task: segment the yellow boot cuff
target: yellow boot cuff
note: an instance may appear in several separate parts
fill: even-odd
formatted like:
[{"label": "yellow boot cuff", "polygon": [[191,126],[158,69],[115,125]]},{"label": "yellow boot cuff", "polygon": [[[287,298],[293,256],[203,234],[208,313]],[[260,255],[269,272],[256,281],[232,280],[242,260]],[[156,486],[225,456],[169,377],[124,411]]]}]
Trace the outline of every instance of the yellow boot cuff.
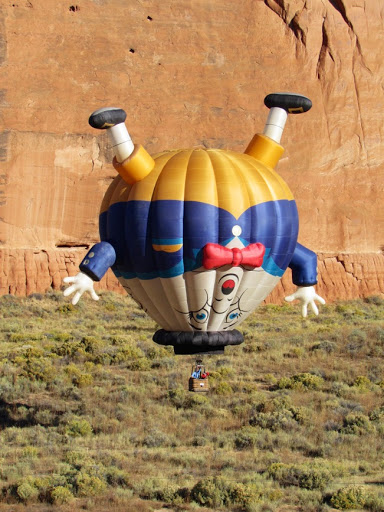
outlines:
[{"label": "yellow boot cuff", "polygon": [[135,145],[132,154],[127,159],[120,163],[114,156],[113,165],[125,182],[129,184],[133,184],[145,178],[153,169],[156,163],[142,145]]},{"label": "yellow boot cuff", "polygon": [[256,134],[251,141],[245,151],[245,153],[253,157],[258,160],[265,165],[269,167],[274,168],[277,164],[281,157],[284,152],[284,148],[279,144],[274,141],[270,138],[264,135],[260,134]]}]

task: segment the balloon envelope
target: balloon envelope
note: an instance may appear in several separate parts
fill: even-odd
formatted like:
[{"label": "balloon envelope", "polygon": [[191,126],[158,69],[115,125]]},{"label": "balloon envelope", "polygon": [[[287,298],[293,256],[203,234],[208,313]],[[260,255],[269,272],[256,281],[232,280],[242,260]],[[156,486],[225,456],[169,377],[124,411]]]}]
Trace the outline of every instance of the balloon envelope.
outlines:
[{"label": "balloon envelope", "polygon": [[[139,182],[129,186],[119,175],[114,179],[103,200],[100,216],[100,238],[112,244],[116,252],[116,260],[113,271],[125,289],[165,331],[201,333],[212,332],[232,332],[266,297],[276,285],[290,262],[297,242],[298,230],[297,208],[291,192],[282,178],[269,166],[249,155],[225,150],[203,149],[166,151],[154,157],[155,166],[151,173]],[[243,250],[253,244],[262,244],[265,250],[260,267],[228,261],[208,269],[204,265],[204,248],[208,244],[216,244],[235,251]]]}]

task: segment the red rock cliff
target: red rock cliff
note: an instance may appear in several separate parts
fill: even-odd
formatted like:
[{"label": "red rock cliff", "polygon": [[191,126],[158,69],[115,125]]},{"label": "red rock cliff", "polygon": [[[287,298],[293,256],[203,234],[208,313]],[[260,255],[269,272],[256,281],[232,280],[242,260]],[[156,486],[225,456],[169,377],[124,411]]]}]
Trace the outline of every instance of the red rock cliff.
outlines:
[{"label": "red rock cliff", "polygon": [[[384,3],[367,0],[242,0],[176,1],[76,0],[77,4],[53,0],[13,0],[0,7],[0,191],[0,293],[27,294],[52,287],[59,289],[64,276],[75,273],[87,247],[98,241],[98,211],[101,198],[114,174],[105,134],[96,133],[87,124],[89,113],[105,105],[122,106],[128,113],[127,125],[135,141],[143,144],[151,154],[164,149],[201,145],[243,151],[254,133],[262,130],[267,114],[262,98],[269,92],[290,90],[310,96],[314,108],[303,116],[290,116],[282,140],[287,152],[277,168],[295,194],[300,214],[300,242],[319,253],[319,292],[328,300],[384,293],[384,211],[381,205],[384,186],[384,148],[383,144],[384,94],[383,89]],[[269,300],[279,300],[283,289],[290,292],[289,274]],[[119,286],[111,274],[99,286],[115,289]]]}]

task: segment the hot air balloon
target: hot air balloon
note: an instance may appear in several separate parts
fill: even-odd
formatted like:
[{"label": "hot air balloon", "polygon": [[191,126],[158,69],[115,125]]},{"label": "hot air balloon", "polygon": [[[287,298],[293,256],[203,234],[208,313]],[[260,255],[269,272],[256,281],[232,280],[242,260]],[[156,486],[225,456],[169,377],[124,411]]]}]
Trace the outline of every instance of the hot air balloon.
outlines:
[{"label": "hot air balloon", "polygon": [[324,301],[313,289],[317,281],[317,259],[315,254],[298,243],[298,216],[296,204],[288,186],[274,169],[284,151],[280,140],[288,113],[300,113],[311,109],[311,101],[304,96],[288,93],[276,93],[266,96],[264,103],[270,110],[263,134],[255,134],[244,153],[218,149],[195,149],[165,151],[152,158],[141,145],[133,145],[125,125],[126,112],[117,108],[100,109],[92,114],[89,121],[94,128],[107,129],[116,155],[113,164],[118,174],[109,187],[102,202],[99,220],[101,242],[91,249],[82,262],[78,276],[64,279],[73,284],[64,292],[67,296],[75,291],[74,304],[86,289],[96,298],[92,281],[99,281],[110,266],[126,291],[162,327],[153,336],[154,341],[163,345],[173,345],[176,354],[186,354],[222,352],[226,345],[237,345],[243,342],[243,336],[236,328],[267,296],[277,284],[288,267],[292,269],[293,282],[299,287],[297,292],[286,299],[303,298],[305,315],[308,302],[317,314],[315,300]]}]

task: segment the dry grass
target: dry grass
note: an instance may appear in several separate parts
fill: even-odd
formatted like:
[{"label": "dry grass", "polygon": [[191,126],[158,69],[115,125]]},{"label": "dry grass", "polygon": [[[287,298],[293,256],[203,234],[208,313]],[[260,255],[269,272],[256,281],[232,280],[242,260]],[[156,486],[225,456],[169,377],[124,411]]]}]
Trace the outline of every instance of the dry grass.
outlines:
[{"label": "dry grass", "polygon": [[156,327],[129,298],[104,292],[98,303],[85,299],[75,309],[57,293],[20,298],[0,297],[0,485],[2,489],[0,510],[49,510],[54,506],[56,510],[143,510],[242,510],[250,512],[316,511],[331,510],[332,494],[351,484],[365,487],[365,510],[383,510],[382,486],[384,478],[384,302],[378,298],[324,306],[319,317],[302,320],[299,310],[289,305],[260,307],[244,324],[245,344],[226,348],[224,356],[207,356],[204,361],[212,376],[210,394],[202,395],[187,392],[192,356],[174,356],[171,349],[158,346],[150,340]]}]

